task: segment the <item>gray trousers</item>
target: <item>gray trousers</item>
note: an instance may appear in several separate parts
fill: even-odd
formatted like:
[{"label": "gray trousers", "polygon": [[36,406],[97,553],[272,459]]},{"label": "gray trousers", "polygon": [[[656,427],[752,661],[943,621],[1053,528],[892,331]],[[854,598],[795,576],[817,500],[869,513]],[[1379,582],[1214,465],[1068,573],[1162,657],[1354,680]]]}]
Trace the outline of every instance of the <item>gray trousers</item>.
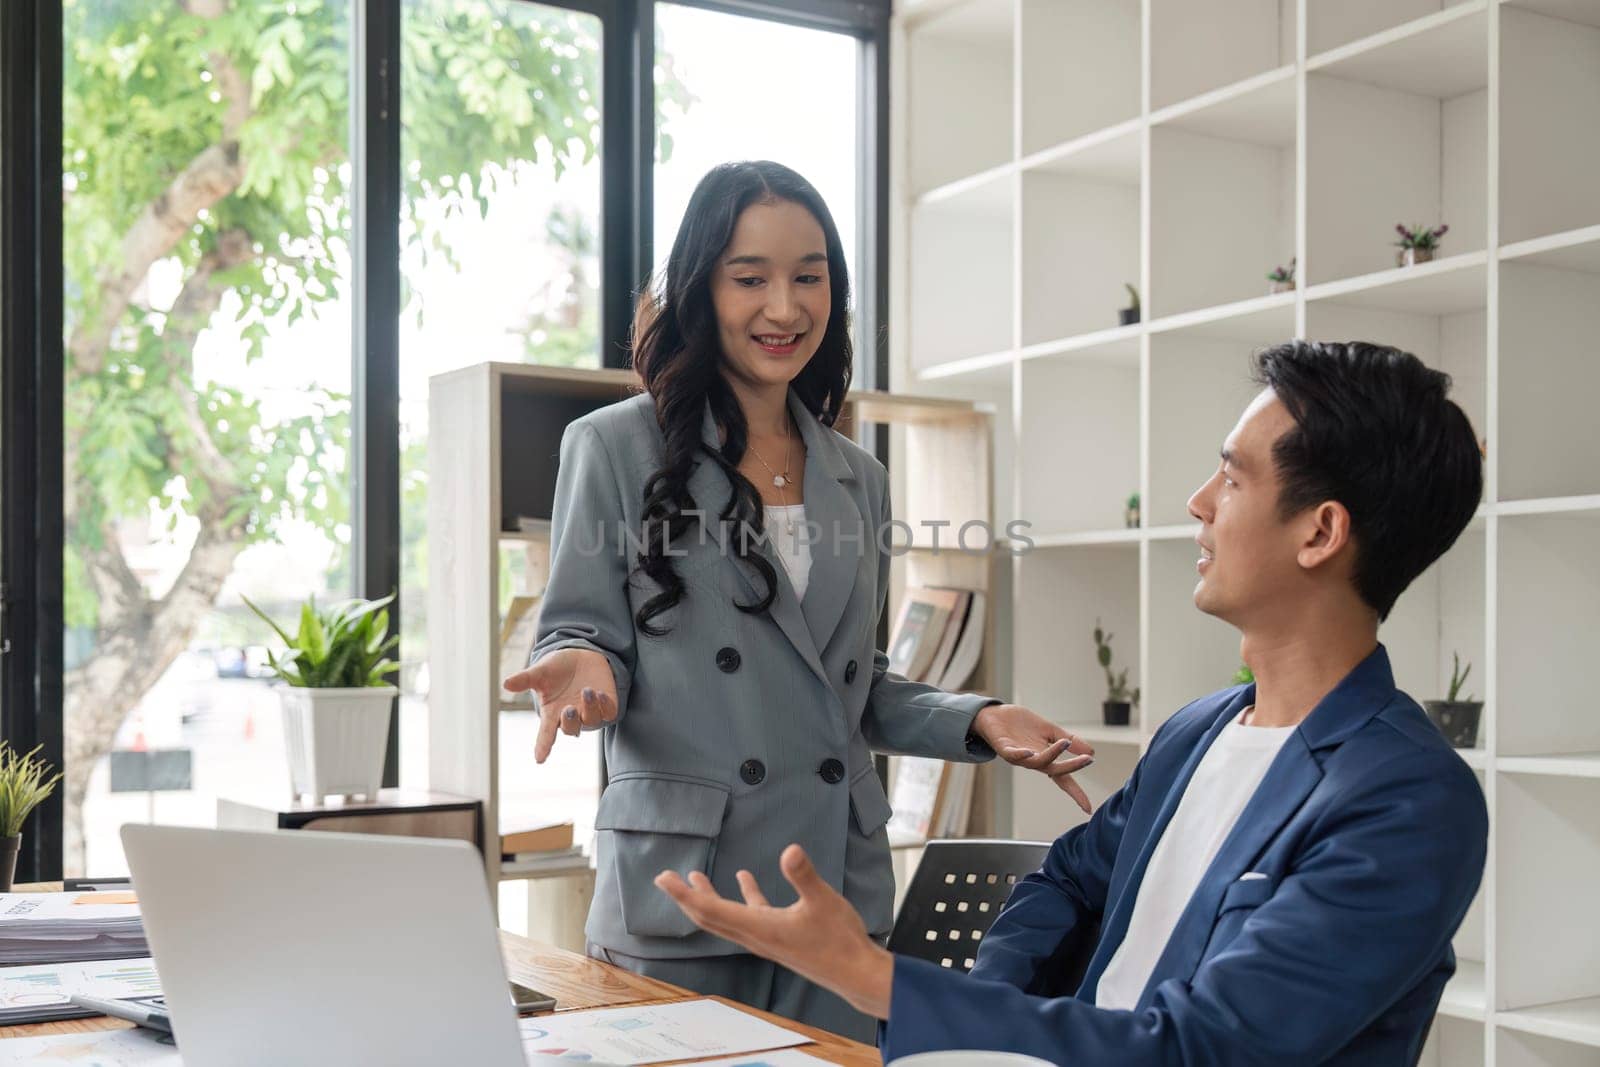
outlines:
[{"label": "gray trousers", "polygon": [[877,1021],[853,1009],[841,998],[774,963],[749,954],[675,959],[653,959],[630,956],[589,942],[587,955],[640,975],[673,984],[704,995],[720,996],[861,1042],[876,1044]]}]

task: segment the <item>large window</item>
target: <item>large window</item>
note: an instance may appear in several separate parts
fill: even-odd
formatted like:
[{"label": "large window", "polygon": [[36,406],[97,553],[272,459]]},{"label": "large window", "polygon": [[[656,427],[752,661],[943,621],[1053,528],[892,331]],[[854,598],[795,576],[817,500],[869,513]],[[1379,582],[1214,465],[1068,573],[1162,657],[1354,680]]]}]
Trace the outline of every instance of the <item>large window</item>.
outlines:
[{"label": "large window", "polygon": [[[27,657],[9,657],[0,723],[12,739],[38,739],[67,773],[64,810],[44,807],[18,877],[124,873],[118,828],[129,820],[212,825],[219,797],[284,798],[289,784],[277,695],[264,667],[268,632],[243,599],[285,620],[301,600],[401,592],[400,762],[389,784],[426,785],[427,382],[430,376],[484,360],[623,367],[634,289],[665,255],[691,188],[709,166],[732,158],[775,157],[809,176],[829,202],[853,257],[871,223],[859,171],[883,166],[878,140],[865,150],[861,57],[886,47],[888,6],[804,0],[661,3],[632,0],[187,0],[5,0],[4,19],[50,45],[32,52],[17,32],[4,45],[8,84],[37,109],[9,107],[0,139],[7,161],[45,152],[34,181],[5,191],[8,269],[1,281],[9,316],[3,371],[45,402],[0,426],[0,456],[52,454],[20,474],[7,464],[6,531],[26,530],[29,550],[3,554],[13,627],[32,626]],[[509,761],[502,800],[508,814],[559,811],[586,823],[597,787],[595,739],[559,747],[556,763],[533,768],[531,715],[508,712],[501,743]],[[51,466],[61,420],[59,476]]]},{"label": "large window", "polygon": [[657,128],[657,163],[654,174],[654,237],[656,266],[664,263],[695,185],[710,168],[726,161],[768,159],[796,169],[818,189],[834,217],[850,260],[851,284],[859,284],[857,187],[859,178],[861,130],[857,114],[860,45],[854,38],[835,32],[757,20],[673,3],[656,5],[657,44],[669,61],[659,65],[655,96],[664,120]]},{"label": "large window", "polygon": [[[595,367],[601,364],[602,85],[603,23],[599,17],[535,3],[508,4],[477,0],[407,0],[402,21],[402,277],[404,281],[400,346],[403,653],[401,716],[402,782],[425,784],[427,720],[426,520],[429,376],[487,360]],[[530,711],[502,712],[500,809],[506,826],[571,817],[588,828],[598,796],[598,738],[592,735],[559,747],[543,767],[531,760],[538,721]],[[501,564],[508,586],[520,586],[518,553],[506,552]]]},{"label": "large window", "polygon": [[[72,0],[64,5],[63,150],[65,644],[64,719],[66,777],[65,873],[108,875],[125,871],[117,829],[129,820],[211,825],[220,791],[271,795],[284,790],[286,767],[276,696],[263,676],[268,630],[246,612],[240,594],[285,617],[307,596],[342,598],[350,594],[350,179],[347,115],[350,23],[347,3],[313,0],[277,4],[119,3]],[[163,779],[150,780],[154,750],[165,751]]]}]

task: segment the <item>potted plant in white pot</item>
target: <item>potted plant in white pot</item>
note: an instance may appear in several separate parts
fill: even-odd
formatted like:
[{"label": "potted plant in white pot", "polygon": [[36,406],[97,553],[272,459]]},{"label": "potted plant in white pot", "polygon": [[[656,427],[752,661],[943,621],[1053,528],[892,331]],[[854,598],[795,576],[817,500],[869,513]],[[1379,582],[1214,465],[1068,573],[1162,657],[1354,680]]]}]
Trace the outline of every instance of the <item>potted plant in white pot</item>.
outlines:
[{"label": "potted plant in white pot", "polygon": [[296,795],[309,795],[316,804],[331,795],[374,799],[380,787],[393,701],[399,690],[385,679],[400,668],[385,656],[398,644],[398,638],[388,636],[388,614],[384,607],[395,599],[393,594],[376,601],[353,600],[318,610],[313,599],[302,605],[298,630],[292,637],[247,598],[244,603],[274,629],[287,647],[282,658],[268,651],[269,668],[287,684],[281,693],[292,788]]},{"label": "potted plant in white pot", "polygon": [[1463,670],[1458,653],[1452,652],[1453,666],[1447,699],[1425,701],[1425,708],[1429,717],[1453,747],[1466,749],[1475,748],[1483,703],[1469,695],[1464,701],[1458,698],[1471,668],[1470,662]]},{"label": "potted plant in white pot", "polygon": [[1094,633],[1098,663],[1105,670],[1108,688],[1107,696],[1103,704],[1103,724],[1110,726],[1125,726],[1130,724],[1131,708],[1140,701],[1140,689],[1136,687],[1130,691],[1127,684],[1127,669],[1118,673],[1111,671],[1112,653],[1110,642],[1114,635],[1103,631],[1098,618]]},{"label": "potted plant in white pot", "polygon": [[50,776],[50,766],[36,756],[41,745],[24,755],[20,754],[5,741],[0,739],[0,893],[12,889],[16,862],[20,849],[22,826],[32,810],[49,796],[61,778],[60,772]]},{"label": "potted plant in white pot", "polygon": [[1397,265],[1403,267],[1431,261],[1442,237],[1448,232],[1448,224],[1432,228],[1425,226],[1408,226],[1398,223],[1395,228],[1400,238],[1394,245],[1400,250],[1397,254]]}]

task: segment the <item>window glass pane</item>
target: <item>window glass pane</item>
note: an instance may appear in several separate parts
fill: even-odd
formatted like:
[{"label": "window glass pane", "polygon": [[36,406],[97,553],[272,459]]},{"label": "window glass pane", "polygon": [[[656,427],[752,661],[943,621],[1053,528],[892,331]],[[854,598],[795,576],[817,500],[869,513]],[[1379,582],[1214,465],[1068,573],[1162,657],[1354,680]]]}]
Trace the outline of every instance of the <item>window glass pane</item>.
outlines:
[{"label": "window glass pane", "polygon": [[694,186],[713,165],[734,160],[771,159],[797,170],[819,190],[836,222],[848,257],[853,291],[861,286],[857,249],[858,104],[858,43],[853,37],[661,2],[656,8],[658,47],[657,71],[658,159],[654,177],[654,248],[657,267],[664,265]]},{"label": "window glass pane", "polygon": [[[601,68],[601,19],[546,4],[481,0],[407,0],[402,9],[403,158],[401,372],[403,660],[401,715],[402,783],[419,786],[427,781],[427,515],[428,385],[430,376],[488,360],[586,367],[599,367]],[[503,827],[573,818],[579,841],[588,841],[598,794],[598,734],[561,739],[549,761],[538,767],[532,759],[537,720],[528,710],[500,714],[501,820]],[[502,548],[500,606],[525,589],[523,553],[512,543]],[[462,708],[460,715],[496,715],[493,708]]]},{"label": "window glass pane", "polygon": [[[118,827],[129,820],[211,825],[219,797],[281,794],[288,780],[277,694],[263,675],[268,628],[246,611],[241,593],[285,621],[302,597],[343,598],[350,590],[350,386],[348,81],[349,7],[345,0],[176,4],[151,0],[65,0],[64,11],[65,593],[66,875],[124,873]],[[147,791],[154,749],[178,752],[159,791]]]}]

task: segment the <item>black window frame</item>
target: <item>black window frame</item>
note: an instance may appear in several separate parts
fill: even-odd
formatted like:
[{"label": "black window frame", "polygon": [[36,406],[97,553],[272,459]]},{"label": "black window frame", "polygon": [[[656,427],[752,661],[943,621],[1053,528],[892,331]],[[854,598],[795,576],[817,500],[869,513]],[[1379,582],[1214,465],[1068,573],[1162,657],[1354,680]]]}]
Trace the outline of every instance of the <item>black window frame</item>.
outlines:
[{"label": "black window frame", "polygon": [[[62,132],[62,0],[5,0],[0,5],[0,453],[0,649],[0,735],[24,751],[39,745],[44,759],[63,766],[63,310],[61,174]],[[399,319],[400,100],[402,3],[397,0],[355,0],[352,4],[351,143],[355,175],[353,253],[353,513],[356,532],[351,566],[361,595],[375,598],[400,589]],[[601,18],[603,33],[601,364],[625,369],[634,298],[652,264],[655,0],[537,0]],[[890,0],[668,0],[684,6],[844,34],[858,40],[859,263],[865,284],[858,284],[856,314],[868,343],[858,355],[856,388],[882,390],[888,387],[889,94]],[[58,789],[27,821],[16,880],[59,880],[63,861],[63,791]],[[392,724],[384,784],[398,785],[398,714]],[[886,436],[870,442],[886,459]],[[389,615],[398,634],[399,607]]]}]

